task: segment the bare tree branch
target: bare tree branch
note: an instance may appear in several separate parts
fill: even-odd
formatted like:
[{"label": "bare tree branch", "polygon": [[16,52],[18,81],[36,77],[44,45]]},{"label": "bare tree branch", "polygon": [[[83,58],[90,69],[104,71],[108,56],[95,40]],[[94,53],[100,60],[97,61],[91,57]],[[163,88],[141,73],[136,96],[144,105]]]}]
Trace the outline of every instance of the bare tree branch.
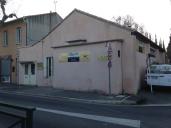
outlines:
[{"label": "bare tree branch", "polygon": [[12,14],[7,15],[5,11],[5,6],[7,2],[6,0],[0,0],[0,4],[3,15],[2,20],[0,20],[0,24],[4,23],[8,18],[11,18],[16,17],[17,18],[16,14],[14,13],[10,13]]}]

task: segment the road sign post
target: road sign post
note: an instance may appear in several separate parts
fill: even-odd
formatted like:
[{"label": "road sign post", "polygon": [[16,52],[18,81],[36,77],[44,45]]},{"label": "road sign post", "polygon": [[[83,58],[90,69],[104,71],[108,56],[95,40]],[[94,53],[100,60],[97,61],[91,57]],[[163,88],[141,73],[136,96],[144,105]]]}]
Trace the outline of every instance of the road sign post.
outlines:
[{"label": "road sign post", "polygon": [[108,43],[108,67],[109,81],[109,95],[111,95],[111,74],[112,60],[112,52],[113,54],[111,43]]}]

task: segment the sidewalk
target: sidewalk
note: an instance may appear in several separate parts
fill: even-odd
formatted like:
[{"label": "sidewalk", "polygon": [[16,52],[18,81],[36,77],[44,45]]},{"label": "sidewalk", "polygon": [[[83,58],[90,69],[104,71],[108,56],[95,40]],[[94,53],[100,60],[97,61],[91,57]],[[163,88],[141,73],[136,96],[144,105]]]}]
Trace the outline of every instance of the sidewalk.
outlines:
[{"label": "sidewalk", "polygon": [[171,87],[155,86],[153,88],[153,92],[152,94],[150,88],[148,88],[141,90],[139,94],[138,94],[139,96],[144,98],[145,100],[146,98],[146,104],[149,105],[158,105],[171,106]]},{"label": "sidewalk", "polygon": [[109,96],[96,93],[72,91],[67,90],[57,89],[50,87],[45,87],[29,86],[6,84],[1,84],[0,87],[0,93],[12,94],[19,95],[30,96],[34,97],[45,98],[61,100],[65,100],[77,102],[91,103],[96,104],[105,104],[116,105],[123,104],[127,105],[138,104],[144,99],[138,96],[123,95]]}]

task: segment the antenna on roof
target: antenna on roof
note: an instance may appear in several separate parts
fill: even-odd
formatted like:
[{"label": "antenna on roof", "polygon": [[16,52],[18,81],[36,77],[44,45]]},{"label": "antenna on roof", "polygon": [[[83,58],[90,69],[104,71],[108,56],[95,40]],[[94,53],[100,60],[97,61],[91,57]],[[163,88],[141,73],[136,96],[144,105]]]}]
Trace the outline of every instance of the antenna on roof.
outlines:
[{"label": "antenna on roof", "polygon": [[57,2],[58,1],[54,0],[55,10],[56,13],[56,6]]}]

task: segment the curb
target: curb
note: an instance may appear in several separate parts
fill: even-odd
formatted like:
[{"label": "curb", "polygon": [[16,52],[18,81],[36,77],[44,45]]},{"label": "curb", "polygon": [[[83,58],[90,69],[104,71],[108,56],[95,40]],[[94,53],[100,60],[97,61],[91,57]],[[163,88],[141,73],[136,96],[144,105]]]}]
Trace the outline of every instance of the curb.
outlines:
[{"label": "curb", "polygon": [[52,96],[42,95],[32,94],[20,92],[3,91],[2,91],[0,91],[1,94],[7,94],[21,96],[34,97],[44,99],[53,100],[57,101],[55,100],[65,101],[63,100],[73,102],[85,103],[90,104],[107,105],[137,105],[137,101],[129,100],[125,99],[127,100],[120,100],[122,101],[116,100],[90,100],[78,98],[73,98],[61,96]]}]

